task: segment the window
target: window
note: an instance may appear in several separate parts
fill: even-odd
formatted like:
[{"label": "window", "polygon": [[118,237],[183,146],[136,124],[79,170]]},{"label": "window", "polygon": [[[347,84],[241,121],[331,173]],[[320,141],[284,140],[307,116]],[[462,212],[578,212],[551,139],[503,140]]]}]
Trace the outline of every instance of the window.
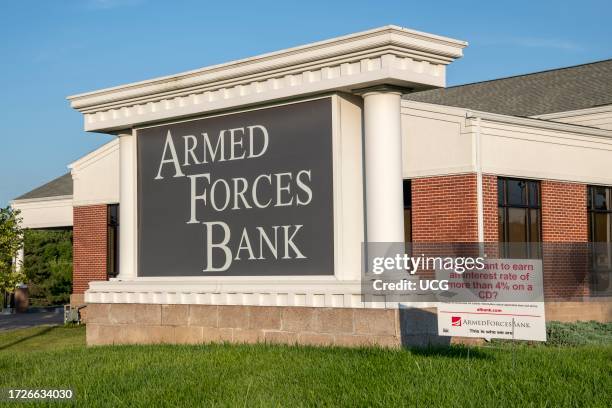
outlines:
[{"label": "window", "polygon": [[403,180],[403,194],[404,216],[404,234],[405,242],[412,242],[412,229],[411,206],[411,180]]},{"label": "window", "polygon": [[498,204],[499,242],[504,244],[501,249],[503,256],[511,258],[534,258],[540,256],[541,222],[540,185],[538,181],[504,178],[498,178]]},{"label": "window", "polygon": [[612,268],[611,244],[612,240],[612,187],[589,186],[587,191],[588,215],[589,219],[588,226],[589,241],[598,244],[593,246],[594,252],[594,269],[597,271],[610,271]]},{"label": "window", "polygon": [[587,199],[588,203],[589,221],[589,240],[592,242],[611,242],[612,228],[611,224],[612,210],[612,188],[608,187],[589,186]]},{"label": "window", "polygon": [[107,277],[115,277],[118,275],[119,267],[119,204],[113,204],[108,206],[107,217]]}]

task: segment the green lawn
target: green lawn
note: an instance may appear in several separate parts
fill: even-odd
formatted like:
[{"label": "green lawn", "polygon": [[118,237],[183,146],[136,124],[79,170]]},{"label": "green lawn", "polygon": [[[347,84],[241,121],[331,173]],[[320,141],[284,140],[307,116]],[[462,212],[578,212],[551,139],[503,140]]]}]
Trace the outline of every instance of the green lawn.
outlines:
[{"label": "green lawn", "polygon": [[559,407],[563,406],[608,407],[612,405],[612,348],[611,344],[555,347],[501,344],[494,348],[470,348],[470,358],[465,347],[418,351],[370,349],[318,348],[308,347],[256,345],[145,346],[85,347],[83,327],[56,327],[0,332],[0,387],[39,388],[74,388],[80,406],[395,406],[533,406]]}]

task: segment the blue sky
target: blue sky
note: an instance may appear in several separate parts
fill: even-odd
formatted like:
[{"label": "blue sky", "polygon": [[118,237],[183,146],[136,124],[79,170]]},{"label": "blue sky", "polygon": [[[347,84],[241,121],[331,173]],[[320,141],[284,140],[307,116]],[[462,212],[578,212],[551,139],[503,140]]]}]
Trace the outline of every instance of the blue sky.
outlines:
[{"label": "blue sky", "polygon": [[0,205],[6,205],[9,200],[67,171],[66,165],[109,140],[109,136],[83,132],[81,115],[69,107],[66,96],[92,90],[179,72],[389,24],[393,24],[469,41],[464,58],[451,65],[447,75],[449,86],[612,58],[612,2],[608,1],[462,1],[340,1],[244,1],[64,0],[7,0],[0,3],[0,152]]}]

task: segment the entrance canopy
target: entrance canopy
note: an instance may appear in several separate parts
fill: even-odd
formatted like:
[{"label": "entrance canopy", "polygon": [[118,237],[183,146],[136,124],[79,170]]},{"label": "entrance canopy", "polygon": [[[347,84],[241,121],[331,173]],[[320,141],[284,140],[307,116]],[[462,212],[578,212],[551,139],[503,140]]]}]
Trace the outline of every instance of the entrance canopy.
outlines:
[{"label": "entrance canopy", "polygon": [[67,173],[33,190],[18,197],[10,203],[12,207],[21,211],[21,216],[23,219],[22,227],[26,228],[45,228],[72,227],[73,221],[72,201],[73,197],[73,181],[70,173]]}]

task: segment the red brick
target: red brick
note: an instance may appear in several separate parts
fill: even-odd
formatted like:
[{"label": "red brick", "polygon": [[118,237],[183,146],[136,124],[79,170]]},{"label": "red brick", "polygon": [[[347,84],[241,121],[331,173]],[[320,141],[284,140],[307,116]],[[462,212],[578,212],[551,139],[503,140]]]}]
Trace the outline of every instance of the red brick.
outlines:
[{"label": "red brick", "polygon": [[568,247],[568,243],[588,243],[587,190],[584,184],[560,182],[546,180],[541,182],[542,218],[542,240],[545,244],[543,260],[544,274],[544,288],[546,300],[566,300],[579,299],[589,294],[588,264],[590,260],[586,249],[578,246]]},{"label": "red brick", "polygon": [[476,179],[476,174],[467,174],[465,175],[441,176],[425,178],[412,179],[412,218],[413,242],[478,242]]},{"label": "red brick", "polygon": [[96,281],[107,280],[107,205],[93,205],[87,206],[74,207],[73,212],[73,294],[82,294],[87,290],[91,281]]}]

